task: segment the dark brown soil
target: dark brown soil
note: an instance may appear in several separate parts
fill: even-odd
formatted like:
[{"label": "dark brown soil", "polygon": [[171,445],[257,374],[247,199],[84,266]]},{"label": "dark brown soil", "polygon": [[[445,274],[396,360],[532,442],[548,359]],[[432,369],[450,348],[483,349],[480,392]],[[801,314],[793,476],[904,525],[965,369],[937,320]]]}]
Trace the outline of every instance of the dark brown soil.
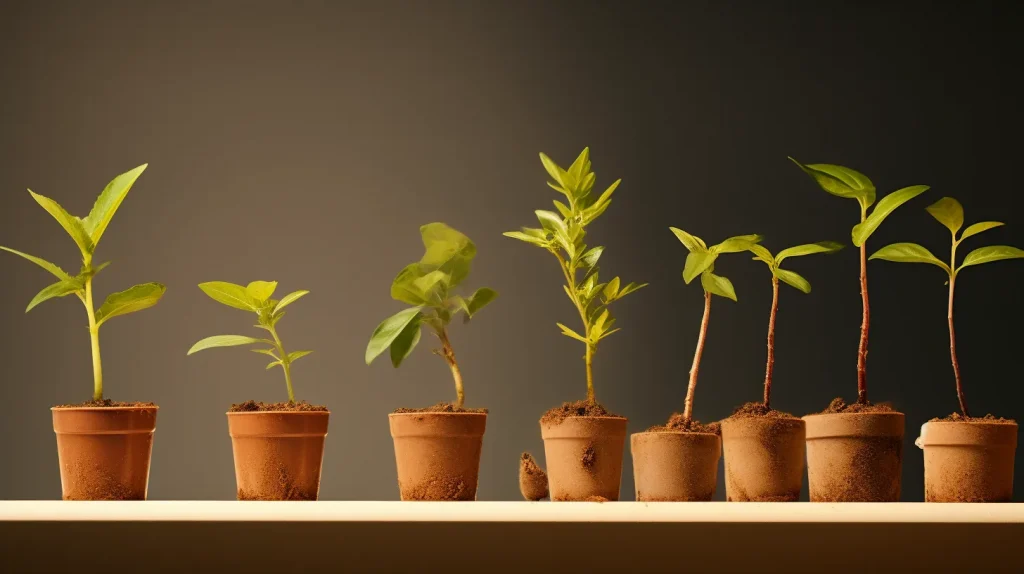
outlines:
[{"label": "dark brown soil", "polygon": [[871,413],[896,412],[890,403],[855,403],[847,404],[843,398],[837,397],[831,401],[826,409],[817,414],[861,413]]},{"label": "dark brown soil", "polygon": [[757,402],[748,402],[735,410],[729,418],[753,418],[792,419],[797,419],[792,414],[768,408],[763,403]]},{"label": "dark brown soil", "polygon": [[232,404],[228,412],[272,412],[283,411],[290,412],[294,411],[301,412],[326,412],[330,410],[324,405],[312,405],[304,401],[293,403],[285,402],[269,403],[250,400],[239,404]]},{"label": "dark brown soil", "polygon": [[548,479],[546,473],[541,469],[532,456],[528,452],[523,452],[520,459],[519,476],[519,483],[521,493],[526,500],[533,501],[540,500],[549,496]]},{"label": "dark brown soil", "polygon": [[580,462],[584,468],[588,469],[592,469],[595,463],[596,459],[596,452],[592,444],[585,448],[582,454]]},{"label": "dark brown soil", "polygon": [[544,424],[549,424],[556,425],[571,417],[603,417],[624,418],[619,415],[611,413],[602,405],[598,403],[591,403],[585,400],[568,402],[547,411],[541,417],[540,422]]},{"label": "dark brown soil", "polygon": [[109,399],[104,399],[99,401],[92,400],[76,404],[67,404],[55,405],[55,408],[95,408],[100,407],[123,408],[128,407],[141,408],[156,407],[155,403],[149,402],[131,402],[113,401]]},{"label": "dark brown soil", "polygon": [[686,420],[681,413],[673,413],[665,425],[656,425],[647,429],[646,432],[678,432],[707,433],[721,435],[721,425],[717,422],[703,424],[695,420]]},{"label": "dark brown soil", "polygon": [[489,411],[485,408],[474,408],[456,407],[453,403],[447,402],[441,402],[431,406],[423,408],[407,408],[401,407],[392,412],[399,414],[406,413],[481,413],[485,414]]},{"label": "dark brown soil", "polygon": [[988,414],[982,417],[966,417],[960,413],[954,413],[942,418],[933,418],[928,422],[954,422],[977,423],[1015,424],[1016,420],[1000,417],[996,417],[992,414]]}]

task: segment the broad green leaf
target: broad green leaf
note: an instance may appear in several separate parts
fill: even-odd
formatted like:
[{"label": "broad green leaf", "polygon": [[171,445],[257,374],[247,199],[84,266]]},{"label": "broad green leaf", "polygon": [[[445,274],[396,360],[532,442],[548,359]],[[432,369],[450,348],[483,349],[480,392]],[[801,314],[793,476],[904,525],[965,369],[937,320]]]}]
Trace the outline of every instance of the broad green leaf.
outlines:
[{"label": "broad green leaf", "polygon": [[504,236],[516,239],[541,247],[547,247],[549,242],[548,241],[523,232],[515,231],[502,233]]},{"label": "broad green leaf", "polygon": [[624,287],[619,292],[616,299],[620,299],[624,297],[629,294],[649,285],[648,283],[639,284],[631,282]]},{"label": "broad green leaf", "polygon": [[701,280],[703,289],[712,294],[721,296],[732,300],[737,301],[735,290],[730,280],[722,276],[718,276],[711,272],[706,272],[701,274]]},{"label": "broad green leaf", "polygon": [[80,219],[70,214],[56,202],[51,199],[28,190],[35,201],[41,206],[60,224],[76,243],[83,255],[91,254],[95,246],[86,229]]},{"label": "broad green leaf", "polygon": [[783,269],[777,269],[776,274],[779,279],[805,293],[810,293],[811,289],[810,283],[804,278],[795,272]]},{"label": "broad green leaf", "polygon": [[864,209],[873,204],[875,200],[875,188],[871,181],[866,176],[855,170],[841,166],[829,164],[814,164],[804,165],[791,157],[789,159],[817,182],[821,188],[827,192],[840,197],[857,199]]},{"label": "broad green leaf", "polygon": [[619,292],[620,282],[620,277],[615,277],[605,285],[602,295],[606,301],[613,301],[617,296]]},{"label": "broad green leaf", "polygon": [[83,288],[83,284],[75,278],[62,280],[48,286],[35,295],[28,305],[25,312],[28,312],[41,303],[54,298],[61,297],[80,292]]},{"label": "broad green leaf", "polygon": [[251,298],[261,303],[265,302],[271,298],[277,286],[277,282],[257,281],[253,281],[247,285],[246,292]]},{"label": "broad green leaf", "polygon": [[686,284],[687,284],[707,270],[714,262],[718,254],[707,251],[691,251],[687,256],[684,266],[683,277]]},{"label": "broad green leaf", "polygon": [[567,190],[571,189],[571,186],[567,183],[568,181],[567,173],[563,170],[544,153],[540,153],[539,155],[543,165],[548,174],[558,185]]},{"label": "broad green leaf", "polygon": [[421,306],[409,308],[399,312],[380,323],[372,334],[365,353],[365,361],[368,365],[385,350],[389,347],[392,343],[411,322],[418,321],[421,316]]},{"label": "broad green leaf", "polygon": [[735,253],[749,250],[750,246],[758,243],[763,240],[763,236],[755,234],[750,235],[736,236],[728,238],[722,242],[711,247],[710,250],[716,253]]},{"label": "broad green leaf", "polygon": [[689,252],[699,251],[697,252],[706,251],[707,247],[703,240],[680,229],[671,226],[670,229],[673,233],[686,248]]},{"label": "broad green leaf", "polygon": [[418,344],[421,338],[421,325],[420,321],[411,321],[394,340],[390,346],[390,356],[393,367],[398,368],[405,358],[410,355]]},{"label": "broad green leaf", "polygon": [[554,200],[553,203],[558,211],[563,217],[567,219],[571,217],[572,215],[571,209],[560,201]]},{"label": "broad green leaf", "polygon": [[926,211],[951,231],[955,235],[963,225],[964,218],[964,214],[962,206],[956,199],[949,197],[944,197],[926,208]]},{"label": "broad green leaf", "polygon": [[[219,335],[205,338],[199,341],[193,345],[187,354],[190,355],[202,350],[212,348],[237,346],[258,343],[274,344],[269,340],[240,335]],[[274,356],[271,352],[260,349],[253,351]]]},{"label": "broad green leaf", "polygon": [[469,313],[469,307],[466,299],[461,296],[456,294],[449,297],[449,304],[453,307],[452,316],[460,311],[464,312],[468,317]]},{"label": "broad green leaf", "polygon": [[759,260],[767,264],[770,268],[774,269],[776,265],[775,258],[768,249],[758,244],[752,244],[749,249],[755,256],[755,259]]},{"label": "broad green leaf", "polygon": [[443,272],[449,276],[448,286],[454,287],[460,284],[470,272],[470,264],[476,253],[475,245],[467,236],[443,223],[437,222],[424,225],[420,228],[422,240],[426,250],[420,261],[421,264],[432,267]]},{"label": "broad green leaf", "polygon": [[542,210],[536,210],[535,213],[543,228],[557,235],[561,234],[568,237],[568,231],[564,222],[560,216],[553,212]]},{"label": "broad green leaf", "polygon": [[157,283],[147,283],[134,286],[124,291],[109,295],[96,313],[97,326],[101,325],[110,318],[135,312],[151,307],[157,303],[167,290],[164,285]]},{"label": "broad green leaf", "polygon": [[254,300],[248,293],[245,287],[228,282],[214,281],[199,284],[199,288],[211,298],[220,303],[239,309],[249,311],[258,311],[260,307],[259,302]]},{"label": "broad green leaf", "polygon": [[555,323],[561,330],[562,334],[579,341],[585,343],[589,344],[586,338],[585,338],[566,326],[560,323]]},{"label": "broad green leaf", "polygon": [[601,246],[596,246],[585,252],[580,258],[580,264],[585,267],[590,268],[594,267],[597,263],[605,248]]},{"label": "broad green leaf", "polygon": [[833,253],[842,249],[844,245],[840,243],[831,241],[824,241],[815,243],[800,245],[781,250],[775,258],[776,264],[781,265],[782,261],[789,257],[803,256],[820,253]]},{"label": "broad green leaf", "polygon": [[295,351],[291,352],[287,355],[289,362],[293,362],[301,358],[313,353],[313,351],[309,350],[303,350],[299,351]]},{"label": "broad green leaf", "polygon": [[893,211],[908,201],[928,190],[929,186],[918,185],[904,188],[893,192],[881,199],[865,220],[855,226],[852,231],[853,244],[858,247],[865,243],[870,236]]},{"label": "broad green leaf", "polygon": [[973,224],[967,227],[962,234],[960,239],[961,241],[972,236],[994,228],[1005,225],[1001,222],[987,221]]},{"label": "broad green leaf", "polygon": [[421,290],[417,287],[415,282],[426,274],[430,272],[430,267],[417,262],[408,265],[401,270],[392,282],[391,291],[391,297],[399,301],[412,305],[423,305],[427,303],[424,295]]},{"label": "broad green leaf", "polygon": [[294,302],[310,292],[307,290],[298,290],[290,293],[283,297],[276,305],[273,311],[273,315],[278,315],[283,308]]},{"label": "broad green leaf", "polygon": [[21,257],[37,265],[50,273],[59,279],[64,280],[71,279],[70,275],[58,266],[54,264],[35,256],[30,255],[7,247],[0,246],[0,250],[3,250]]},{"label": "broad green leaf", "polygon": [[894,243],[880,249],[870,256],[869,259],[878,259],[895,262],[912,263],[925,263],[935,265],[945,270],[947,274],[951,273],[949,266],[944,262],[935,257],[928,249],[920,245],[912,243]]},{"label": "broad green leaf", "polygon": [[497,298],[498,294],[495,290],[486,287],[482,287],[475,291],[467,303],[467,318],[471,318],[484,307]]},{"label": "broad green leaf", "polygon": [[1024,258],[1024,250],[1019,249],[1011,246],[1001,245],[997,245],[978,248],[970,252],[964,259],[957,272],[965,267],[1003,260],[1020,258]]},{"label": "broad green leaf", "polygon": [[145,170],[149,164],[144,164],[114,178],[102,191],[89,214],[83,221],[85,230],[91,238],[93,245],[98,244],[109,223],[133,185]]},{"label": "broad green leaf", "polygon": [[411,289],[420,295],[426,303],[435,306],[440,306],[444,300],[450,284],[451,278],[448,274],[440,270],[435,270],[413,281]]}]

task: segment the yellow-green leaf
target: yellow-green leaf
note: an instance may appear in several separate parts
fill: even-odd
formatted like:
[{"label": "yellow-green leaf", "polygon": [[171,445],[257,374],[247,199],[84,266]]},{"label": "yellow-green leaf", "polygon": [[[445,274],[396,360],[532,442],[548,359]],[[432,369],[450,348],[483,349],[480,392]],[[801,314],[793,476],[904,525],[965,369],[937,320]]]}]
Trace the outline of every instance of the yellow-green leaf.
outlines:
[{"label": "yellow-green leaf", "polygon": [[944,197],[926,208],[926,211],[951,231],[955,235],[963,225],[964,217],[964,212],[962,206],[956,199],[949,197]]},{"label": "yellow-green leaf", "polygon": [[164,294],[166,290],[164,285],[157,283],[148,283],[134,286],[124,291],[111,294],[96,313],[97,327],[111,318],[143,310],[156,304]]},{"label": "yellow-green leaf", "polygon": [[70,214],[56,202],[51,199],[28,190],[34,200],[50,214],[65,230],[75,242],[84,256],[92,253],[94,249],[94,242],[90,237],[83,224],[82,220]]},{"label": "yellow-green leaf", "polygon": [[870,236],[893,211],[908,201],[928,190],[930,186],[918,185],[904,188],[893,192],[882,198],[865,220],[855,226],[852,231],[852,237],[854,245],[859,247],[865,243]]},{"label": "yellow-green leaf", "polygon": [[135,182],[149,165],[143,164],[114,178],[102,191],[89,214],[83,221],[85,229],[89,235],[93,245],[97,244],[108,226],[112,218]]},{"label": "yellow-green leaf", "polygon": [[59,279],[64,280],[70,279],[72,277],[60,267],[41,258],[34,256],[9,248],[0,245],[0,249],[21,257],[37,265],[50,273]]}]

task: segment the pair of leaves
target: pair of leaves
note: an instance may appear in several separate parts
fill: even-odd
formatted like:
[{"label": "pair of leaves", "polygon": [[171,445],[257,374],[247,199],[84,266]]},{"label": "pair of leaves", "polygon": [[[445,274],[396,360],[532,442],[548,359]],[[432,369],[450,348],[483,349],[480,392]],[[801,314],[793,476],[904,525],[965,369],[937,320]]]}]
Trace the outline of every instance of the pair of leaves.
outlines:
[{"label": "pair of leaves", "polygon": [[[219,335],[205,338],[194,344],[188,351],[187,355],[212,348],[230,347],[254,344],[276,345],[274,341],[263,338],[257,338],[241,335]],[[276,366],[283,366],[283,361],[275,352],[276,348],[270,349],[253,349],[253,352],[264,354],[276,359],[267,365],[268,370]],[[291,363],[314,352],[312,351],[295,351],[287,354],[288,362]]]},{"label": "pair of leaves", "polygon": [[810,283],[800,275],[792,271],[781,268],[781,264],[786,258],[822,253],[833,253],[842,249],[843,245],[837,242],[826,241],[800,245],[784,249],[777,254],[773,256],[768,249],[758,244],[752,245],[750,251],[755,255],[754,259],[759,260],[768,265],[774,277],[795,288],[805,293],[810,293],[811,289]]},{"label": "pair of leaves", "polygon": [[452,295],[452,305],[456,313],[460,311],[464,312],[464,322],[470,321],[475,314],[484,307],[497,298],[498,294],[495,290],[485,287],[477,289],[468,299],[458,295]]},{"label": "pair of leaves", "polygon": [[669,227],[677,238],[689,251],[684,265],[683,276],[684,281],[688,284],[700,275],[703,289],[707,292],[736,301],[737,299],[734,287],[730,280],[726,277],[714,274],[714,264],[719,255],[726,253],[735,253],[749,250],[764,238],[755,234],[730,237],[718,244],[708,247],[704,240],[679,228]]},{"label": "pair of leaves", "polygon": [[245,286],[219,281],[200,283],[199,288],[211,298],[220,303],[234,308],[259,314],[262,320],[265,316],[269,319],[278,318],[283,315],[283,309],[309,293],[309,290],[300,290],[289,293],[280,300],[271,299],[277,287],[277,282],[254,281]]}]

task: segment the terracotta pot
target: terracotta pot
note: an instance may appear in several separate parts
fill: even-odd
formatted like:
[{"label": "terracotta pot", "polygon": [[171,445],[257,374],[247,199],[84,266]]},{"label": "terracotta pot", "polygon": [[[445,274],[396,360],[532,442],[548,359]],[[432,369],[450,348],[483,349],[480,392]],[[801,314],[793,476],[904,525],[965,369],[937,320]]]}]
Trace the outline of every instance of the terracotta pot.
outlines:
[{"label": "terracotta pot", "polygon": [[158,407],[55,407],[51,409],[57,442],[63,500],[145,500],[147,496],[152,445]]},{"label": "terracotta pot", "polygon": [[232,442],[238,500],[302,500],[313,501],[318,499],[324,448],[330,413],[326,411],[259,411],[255,412],[227,412],[228,426]]},{"label": "terracotta pot", "polygon": [[404,501],[424,500],[429,501],[471,501],[476,499],[480,458],[487,417],[486,413],[409,412],[389,414],[390,431],[394,442],[400,497]]},{"label": "terracotta pot", "polygon": [[544,444],[550,495],[551,501],[576,501],[602,499],[612,501],[618,500],[619,494],[627,419],[618,417],[568,417],[557,423],[541,422],[541,432]]},{"label": "terracotta pot", "polygon": [[897,502],[900,497],[900,481],[902,457],[902,442],[904,431],[904,414],[896,412],[869,412],[808,415],[802,418],[806,423],[807,461],[810,501],[815,502]]},{"label": "terracotta pot", "polygon": [[727,501],[777,502],[798,501],[801,492],[804,472],[806,422],[794,418],[740,417],[722,420],[722,437],[725,459],[725,477]]},{"label": "terracotta pot", "polygon": [[925,498],[927,502],[1012,502],[1014,459],[1018,425],[1013,423],[934,421],[925,423],[915,444],[924,450]]},{"label": "terracotta pot", "polygon": [[631,435],[631,448],[637,501],[709,501],[713,498],[717,482],[718,463],[721,456],[721,439],[717,434],[671,431],[635,433]]}]

